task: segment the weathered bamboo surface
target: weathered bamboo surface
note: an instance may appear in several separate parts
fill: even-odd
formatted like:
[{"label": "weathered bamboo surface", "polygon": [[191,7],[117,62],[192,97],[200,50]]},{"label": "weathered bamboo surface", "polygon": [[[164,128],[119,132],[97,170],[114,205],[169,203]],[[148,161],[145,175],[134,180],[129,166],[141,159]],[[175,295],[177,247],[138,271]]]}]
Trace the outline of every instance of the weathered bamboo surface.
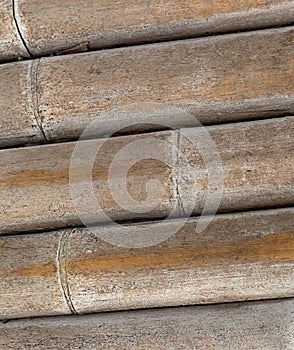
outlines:
[{"label": "weathered bamboo surface", "polygon": [[[77,52],[121,45],[126,45],[139,43],[183,38],[222,32],[227,32],[284,25],[293,22],[294,11],[293,1],[269,0],[265,1],[255,0],[246,1],[216,0],[209,2],[202,0],[195,1],[187,0],[166,0],[162,1],[130,0],[121,2],[108,0],[102,1],[87,0],[82,2],[75,0],[64,1],[48,0],[42,2],[29,0],[1,0],[0,5],[1,16],[4,20],[1,25],[0,48],[0,60],[10,60],[31,55],[40,56],[59,53]],[[24,43],[20,39],[20,34]]]},{"label": "weathered bamboo surface", "polygon": [[[0,146],[11,146],[37,142],[79,138],[84,130],[96,117],[100,123],[93,133],[97,136],[102,136],[117,129],[122,123],[122,115],[114,112],[127,106],[132,112],[132,106],[139,106],[140,113],[128,114],[124,121],[126,125],[135,123],[144,125],[133,126],[136,132],[153,128],[161,129],[158,125],[145,125],[158,122],[164,124],[167,117],[156,112],[157,105],[172,105],[190,114],[191,118],[182,118],[178,112],[168,116],[168,125],[172,127],[184,127],[197,125],[198,121],[204,124],[210,124],[249,119],[289,115],[294,112],[293,61],[293,27],[283,28],[236,34],[109,50],[7,64],[0,66]],[[156,104],[153,118],[147,111],[142,103]]]},{"label": "weathered bamboo surface", "polygon": [[51,349],[67,349],[76,350],[80,349],[113,350],[123,349],[150,350],[183,349],[188,350],[201,349],[222,350],[226,349],[239,350],[258,350],[262,349],[271,350],[292,350],[294,346],[293,327],[293,299],[282,300],[187,307],[166,309],[125,312],[84,316],[57,317],[31,320],[13,320],[5,324],[0,322],[0,347],[7,350],[28,349],[46,350]]},{"label": "weathered bamboo surface", "polygon": [[[209,194],[222,190],[222,195],[219,206],[219,212],[294,205],[293,171],[294,117],[280,118],[212,126],[205,128],[189,128],[178,131],[166,131],[154,133],[84,141],[78,143],[80,152],[76,152],[77,143],[65,143],[13,149],[0,150],[0,195],[2,202],[1,217],[1,234],[12,234],[16,232],[58,228],[80,225],[80,213],[86,214],[91,223],[105,222],[105,214],[113,220],[127,220],[165,217],[170,214],[176,217],[201,214]],[[89,197],[92,190],[81,186],[92,181],[93,185],[93,197]],[[148,183],[152,180],[159,181],[159,185],[148,189]],[[93,167],[86,163],[94,149]],[[211,173],[218,173],[219,179],[212,181],[210,177]],[[214,144],[207,140],[207,130]],[[130,169],[123,173],[126,166]],[[213,158],[218,152],[219,158]],[[119,192],[126,185],[125,191]]]},{"label": "weathered bamboo surface", "polygon": [[[130,226],[101,226],[95,231],[88,231],[85,227],[38,234],[0,237],[0,318],[6,319],[35,316],[42,316],[155,307],[215,303],[288,297],[294,296],[294,257],[293,208],[216,215],[209,226],[200,234],[194,233],[199,218],[190,218],[187,222],[183,222],[177,233],[164,242],[153,246],[137,249],[112,245],[99,238],[109,236],[118,237],[125,234],[130,230]],[[154,222],[133,224],[138,233],[157,232],[164,235],[173,230],[183,219]]]},{"label": "weathered bamboo surface", "polygon": [[24,45],[20,35],[19,34],[16,23],[14,19],[13,12],[13,1],[7,0],[0,0],[0,17],[1,21],[0,26],[0,61],[6,61],[16,59],[19,57],[29,57],[28,51]]}]

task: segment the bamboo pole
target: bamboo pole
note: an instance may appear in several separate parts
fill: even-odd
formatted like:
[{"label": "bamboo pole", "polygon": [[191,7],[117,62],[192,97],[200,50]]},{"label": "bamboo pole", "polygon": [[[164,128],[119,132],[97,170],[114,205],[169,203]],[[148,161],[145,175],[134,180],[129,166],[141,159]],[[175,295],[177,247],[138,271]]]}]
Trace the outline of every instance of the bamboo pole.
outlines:
[{"label": "bamboo pole", "polygon": [[[4,150],[0,150],[0,193],[3,208],[0,212],[0,234],[7,234],[27,231],[46,230],[79,225],[83,222],[89,224],[109,221],[105,215],[115,221],[127,221],[137,219],[163,218],[169,215],[175,217],[201,214],[205,208],[205,214],[213,213],[215,209],[221,212],[287,206],[293,206],[293,145],[294,117],[287,117],[266,120],[211,126],[204,128],[192,128],[113,138],[83,141]],[[206,209],[208,200],[214,209]]]},{"label": "bamboo pole", "polygon": [[24,44],[17,28],[17,25],[14,19],[13,12],[13,5],[14,1],[6,0],[0,0],[0,17],[1,21],[0,28],[0,61],[8,61],[20,58],[21,57],[29,58],[29,54]]},{"label": "bamboo pole", "polygon": [[198,218],[191,218],[185,223],[183,219],[160,222],[153,222],[133,224],[135,234],[148,234],[155,233],[164,236],[176,227],[178,231],[166,241],[153,246],[137,249],[113,245],[99,238],[122,237],[131,230],[130,226],[99,226],[96,231],[83,228],[70,229],[48,233],[0,237],[0,318],[5,319],[36,316],[48,316],[75,313],[85,313],[142,308],[227,302],[287,297],[294,296],[293,281],[294,262],[293,245],[293,208],[217,215],[201,234],[195,234],[196,225],[200,222]]},{"label": "bamboo pole", "polygon": [[[99,137],[116,130],[121,125],[130,126],[128,132],[136,132],[166,128],[166,122],[173,128],[197,125],[198,121],[204,124],[210,124],[287,115],[294,113],[293,66],[293,27],[204,38],[159,44],[125,48],[36,60],[0,66],[0,86],[3,91],[0,95],[0,146],[5,147],[44,141],[72,140],[79,138],[86,127],[96,118],[100,124],[92,134]],[[190,118],[184,118],[179,111],[169,114],[155,110],[161,106],[173,106],[189,114]],[[126,117],[117,112],[127,107],[131,110]],[[153,114],[146,107],[146,103],[155,104]],[[137,113],[131,111],[134,105],[137,106]],[[164,124],[159,126],[153,123]]]},{"label": "bamboo pole", "polygon": [[[166,0],[158,2],[152,2],[144,0],[135,1],[129,0],[121,2],[113,1],[101,1],[87,0],[82,2],[75,0],[64,2],[53,0],[47,0],[42,2],[26,0],[13,0],[14,12],[13,14],[11,0],[1,0],[2,14],[6,20],[3,24],[2,35],[0,41],[0,60],[4,60],[16,58],[21,54],[27,56],[27,52],[22,53],[14,44],[11,35],[18,37],[18,30],[30,53],[35,56],[39,56],[97,49],[101,48],[164,40],[169,40],[202,35],[285,25],[292,22],[293,16],[293,1],[269,0],[265,2],[254,0],[233,2],[229,0],[216,0],[209,2],[203,0],[191,1]],[[7,47],[7,40],[11,43],[9,52],[5,51]]]},{"label": "bamboo pole", "polygon": [[0,322],[0,347],[7,350],[21,349],[24,345],[31,350],[64,349],[70,349],[74,350],[83,349],[88,350],[92,349],[113,350],[123,349],[127,350],[134,349],[140,350],[151,349],[163,350],[170,349],[184,349],[189,350],[202,349],[225,350],[223,349],[256,350],[264,349],[271,350],[292,350],[294,345],[293,332],[293,299],[283,300],[216,305],[187,307],[129,312],[64,317],[60,318],[48,318],[28,320],[13,320],[5,324]]}]

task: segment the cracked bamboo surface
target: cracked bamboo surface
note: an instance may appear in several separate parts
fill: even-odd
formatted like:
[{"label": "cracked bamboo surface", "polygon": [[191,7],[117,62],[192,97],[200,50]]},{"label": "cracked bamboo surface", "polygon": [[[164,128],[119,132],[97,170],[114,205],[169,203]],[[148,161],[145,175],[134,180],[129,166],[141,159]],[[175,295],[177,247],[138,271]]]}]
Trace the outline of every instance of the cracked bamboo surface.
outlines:
[{"label": "cracked bamboo surface", "polygon": [[[294,260],[293,208],[217,215],[200,235],[195,233],[198,218],[191,218],[185,223],[183,219],[133,224],[138,233],[156,232],[164,235],[177,227],[177,233],[164,242],[153,246],[137,249],[112,245],[99,238],[103,233],[103,237],[125,235],[130,230],[130,226],[100,226],[96,232],[81,228],[37,234],[0,237],[0,318],[6,319],[35,316],[43,316],[141,308],[213,303],[290,297],[294,296],[293,280]],[[179,222],[183,225],[178,227]]]},{"label": "cracked bamboo surface", "polygon": [[[165,217],[170,214],[176,217],[201,214],[208,196],[220,194],[222,184],[224,190],[217,210],[221,212],[293,205],[293,147],[294,117],[280,118],[222,125],[210,126],[206,128],[191,128],[146,134],[85,141],[78,143],[65,143],[4,150],[0,150],[0,195],[2,199],[1,220],[1,234],[11,234],[24,231],[48,230],[81,224],[81,213],[87,216],[88,223],[105,222],[105,213],[113,220],[127,220]],[[94,154],[93,166],[86,163],[92,153]],[[93,182],[93,190],[80,186]],[[210,178],[217,173],[217,181]],[[207,131],[211,138],[210,142]]]},{"label": "cracked bamboo surface", "polygon": [[[144,131],[160,127],[151,123],[167,123],[172,127],[196,126],[198,122],[209,124],[294,114],[293,65],[293,27],[287,27],[261,31],[242,33],[117,49],[7,64],[0,66],[0,84],[1,88],[0,101],[0,146],[5,147],[37,142],[78,139],[86,127],[97,117],[99,124],[95,131],[95,136],[102,136],[117,129],[123,122],[127,126],[132,123],[143,124],[130,127],[130,131]],[[176,112],[167,116],[156,111],[159,103],[161,107],[171,105],[179,108],[192,115],[187,120]],[[121,110],[127,106],[130,112],[124,117],[114,111]],[[146,107],[146,103],[156,103],[152,114]],[[135,104],[140,112],[131,114]]]},{"label": "cracked bamboo surface", "polygon": [[[195,1],[187,0],[166,0],[162,1],[130,0],[121,2],[106,0],[101,1],[87,0],[82,2],[75,0],[64,1],[48,0],[41,2],[34,0],[1,0],[0,5],[1,16],[4,20],[1,26],[0,47],[0,60],[9,60],[29,56],[29,53],[35,56],[83,51],[115,46],[175,39],[217,33],[285,25],[292,22],[294,13],[293,1],[269,0],[252,0],[234,2],[230,0],[214,0],[209,2],[202,0]],[[25,45],[20,41],[19,32]]]},{"label": "cracked bamboo surface", "polygon": [[29,55],[18,32],[17,25],[14,19],[13,10],[13,5],[14,1],[8,0],[0,0],[0,17],[1,21],[0,26],[0,61],[7,61],[15,59],[19,57],[29,57]]},{"label": "cracked bamboo surface", "polygon": [[218,305],[186,307],[157,310],[150,310],[81,316],[73,316],[58,318],[41,318],[33,320],[13,320],[5,324],[0,322],[0,347],[7,350],[14,350],[26,348],[33,350],[62,349],[76,350],[80,349],[113,350],[124,349],[149,350],[184,349],[188,350],[201,349],[222,350],[226,349],[251,350],[265,349],[270,350],[292,350],[294,346],[293,327],[293,316],[294,306],[293,299],[271,301],[238,303]]}]

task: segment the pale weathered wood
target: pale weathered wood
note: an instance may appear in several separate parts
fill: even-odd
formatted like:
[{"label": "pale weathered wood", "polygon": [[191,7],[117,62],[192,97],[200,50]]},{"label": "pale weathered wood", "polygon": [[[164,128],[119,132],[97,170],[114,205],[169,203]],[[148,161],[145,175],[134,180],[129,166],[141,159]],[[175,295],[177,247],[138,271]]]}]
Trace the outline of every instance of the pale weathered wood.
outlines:
[{"label": "pale weathered wood", "polygon": [[[46,229],[79,225],[81,222],[76,212],[76,208],[71,197],[69,179],[71,158],[76,143],[66,143],[4,150],[0,151],[1,186],[2,210],[0,214],[1,233],[10,233],[29,230]],[[88,147],[80,156],[80,165],[75,173],[77,177],[77,185],[86,179],[85,169],[83,159],[88,157],[90,149],[103,144],[93,167],[93,180],[95,195],[97,195],[102,208],[112,219],[127,220],[137,218],[165,217],[174,205],[174,187],[172,169],[157,161],[148,159],[138,163],[138,165],[132,168],[127,177],[129,193],[138,201],[138,208],[144,209],[145,185],[149,179],[158,179],[163,185],[163,198],[158,207],[150,212],[139,214],[132,213],[123,209],[122,205],[116,202],[110,191],[108,178],[109,168],[114,156],[126,145],[137,140],[142,141],[150,139],[149,135],[134,136],[109,139],[104,145],[104,140],[84,141]],[[171,132],[152,134],[151,140],[160,142],[161,156],[167,163],[172,159],[172,142],[173,136]],[[95,202],[90,205],[86,204],[84,209],[98,222],[104,220],[95,208]],[[154,151],[152,144],[147,148],[145,143],[140,147],[135,147],[133,154],[134,158],[148,149],[150,154]],[[81,193],[78,201],[82,202],[88,198],[88,193]],[[120,169],[114,172],[114,177],[120,179],[121,174]],[[123,166],[125,162],[122,158],[119,162]]]},{"label": "pale weathered wood", "polygon": [[[102,136],[117,129],[123,121],[129,123],[146,124],[130,127],[130,131],[166,128],[165,121],[172,127],[197,126],[196,118],[204,124],[279,116],[294,113],[293,60],[293,27],[284,28],[180,41],[161,44],[124,48],[84,54],[50,58],[0,67],[0,86],[5,92],[8,85],[12,101],[9,109],[5,108],[5,100],[0,103],[0,112],[1,128],[0,146],[9,146],[38,140],[33,138],[26,140],[27,130],[22,128],[32,120],[26,110],[21,110],[18,98],[12,99],[19,94],[19,77],[11,81],[11,76],[27,76],[28,93],[24,92],[22,104],[26,103],[26,93],[33,98],[32,105],[36,119],[48,140],[77,139],[94,118],[98,117],[99,125],[91,132],[97,136]],[[185,119],[177,112],[166,117],[161,107],[167,105],[175,106],[191,114],[191,118]],[[154,109],[161,108],[161,113],[155,118],[142,103],[156,103]],[[107,114],[128,107],[130,111],[127,118],[118,113]],[[131,115],[134,104],[138,107],[135,116]],[[145,125],[154,122],[164,123],[163,127],[156,125]],[[20,139],[22,132],[25,139]],[[35,128],[30,133],[36,133]]]},{"label": "pale weathered wood", "polygon": [[13,17],[13,1],[9,0],[0,0],[0,61],[7,61],[15,59],[19,57],[29,57],[29,54],[22,41],[17,29],[16,24]]},{"label": "pale weathered wood", "polygon": [[[223,171],[223,192],[218,211],[231,211],[244,209],[294,205],[294,155],[293,151],[294,139],[294,117],[275,119],[261,121],[213,126],[196,130],[195,128],[183,129],[183,136],[179,135],[179,158],[180,170],[178,174],[178,190],[185,210],[196,214],[200,213],[204,206],[209,185],[213,188],[212,181],[210,184],[207,172],[208,167],[201,156],[206,154],[206,158],[214,164],[209,168],[213,176],[218,164],[214,157],[214,152],[209,141],[207,142],[206,130],[208,130],[221,159]],[[195,145],[201,152],[195,151]],[[191,145],[191,141],[196,143]]]},{"label": "pale weathered wood", "polygon": [[258,350],[262,349],[271,350],[292,350],[294,346],[293,327],[293,299],[282,300],[187,307],[166,309],[100,314],[85,316],[73,316],[58,318],[41,318],[33,320],[13,320],[7,323],[0,323],[0,347],[7,350],[28,349],[34,350],[67,349],[75,350],[82,349],[121,350],[152,350],[181,349],[190,350],[199,349],[222,350]]},{"label": "pale weathered wood", "polygon": [[199,219],[191,217],[187,223],[180,220],[134,224],[137,235],[141,232],[145,235],[153,232],[164,235],[178,227],[178,232],[166,241],[153,246],[138,249],[115,246],[103,241],[98,237],[112,236],[117,238],[129,232],[131,226],[102,226],[93,231],[81,228],[41,234],[0,237],[0,318],[12,318],[70,313],[90,313],[100,311],[224,302],[286,297],[294,296],[293,280],[294,276],[293,232],[294,214],[293,208],[217,215],[206,229],[200,234],[194,233]]},{"label": "pale weathered wood", "polygon": [[[293,1],[271,0],[249,0],[245,1],[215,0],[209,2],[204,0],[171,0],[155,1],[139,0],[115,1],[105,0],[101,1],[89,0],[84,1],[72,0],[65,1],[51,0],[42,1],[30,0],[14,0],[16,19],[21,33],[31,53],[38,56],[55,53],[64,53],[122,45],[162,40],[168,40],[217,33],[284,25],[293,22],[294,10]],[[12,3],[7,0],[3,11],[12,23],[13,18],[10,9],[5,8]],[[10,32],[10,28],[5,22],[3,26],[5,31]],[[17,58],[18,53],[10,48]],[[0,60],[4,56],[0,55]]]},{"label": "pale weathered wood", "polygon": [[28,62],[4,64],[0,66],[0,139],[1,137],[0,146],[12,146],[16,144],[22,144],[46,141],[37,122],[37,115],[35,114],[36,102],[37,101],[33,86],[34,87],[36,82],[34,78],[34,69],[35,65],[32,61]]},{"label": "pale weathered wood", "polygon": [[[77,157],[77,164],[71,173],[71,181],[76,187],[85,182],[93,182],[93,187],[96,198],[89,203],[89,190],[82,190],[75,195],[76,203],[74,203],[70,192],[69,177],[71,160],[76,143],[65,143],[14,149],[0,150],[0,192],[2,208],[0,212],[0,230],[2,234],[43,229],[53,229],[82,224],[76,209],[86,213],[91,223],[105,222],[104,213],[114,220],[124,220],[166,217],[175,208],[174,216],[189,216],[191,211],[196,215],[201,213],[209,190],[220,186],[210,180],[207,175],[223,170],[223,193],[218,210],[222,212],[249,209],[294,205],[293,186],[293,148],[294,116],[267,120],[212,126],[206,128],[215,144],[215,151],[202,128],[192,128],[108,139],[84,141],[79,144],[85,147]],[[120,198],[116,197],[118,190],[110,183],[109,174],[114,180],[114,184],[127,185],[127,189]],[[201,156],[206,151],[210,156],[218,153],[222,163],[209,160],[208,167]],[[102,146],[96,157],[93,168],[85,163],[92,151],[96,152],[97,146]],[[146,184],[151,180],[159,180],[163,188],[147,190]],[[127,146],[131,147],[127,151],[128,158],[122,157],[114,162],[114,157]],[[123,169],[128,163],[133,164],[124,180]],[[131,196],[135,202],[135,209],[129,207],[131,203],[127,196]],[[149,193],[153,210],[145,200]],[[110,166],[116,163],[118,167],[110,170]],[[92,177],[87,178],[87,169]],[[98,200],[101,208],[97,207]]]},{"label": "pale weathered wood", "polygon": [[[63,297],[63,293],[60,284],[60,278],[57,273],[55,264],[61,233],[54,233],[46,235],[38,236],[21,236],[23,237],[12,236],[8,239],[3,238],[0,243],[1,265],[6,261],[5,266],[1,266],[0,272],[1,306],[1,314],[5,313],[7,318],[22,317],[29,315],[56,315],[67,314],[71,311]],[[28,271],[36,268],[33,274]]]}]

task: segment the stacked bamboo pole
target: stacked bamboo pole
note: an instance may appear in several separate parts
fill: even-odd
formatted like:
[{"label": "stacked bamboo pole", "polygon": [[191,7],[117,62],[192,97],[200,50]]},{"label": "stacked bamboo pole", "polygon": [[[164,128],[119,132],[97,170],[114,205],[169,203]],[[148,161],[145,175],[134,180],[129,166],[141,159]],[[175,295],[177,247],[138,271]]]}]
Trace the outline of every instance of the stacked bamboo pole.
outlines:
[{"label": "stacked bamboo pole", "polygon": [[[204,38],[144,46],[124,48],[83,54],[41,59],[0,66],[0,78],[2,90],[0,97],[0,146],[5,147],[37,142],[79,139],[84,129],[96,118],[100,121],[92,136],[99,137],[117,130],[120,125],[140,124],[132,127],[135,132],[156,129],[161,127],[151,123],[167,124],[171,127],[197,126],[198,122],[208,124],[290,115],[294,113],[293,65],[293,27]],[[114,111],[142,103],[151,103],[175,106],[190,114],[190,118],[182,118],[179,112],[170,113],[168,117],[161,113],[156,118],[156,109],[153,116],[141,106],[140,113],[128,113],[128,118]]]},{"label": "stacked bamboo pole", "polygon": [[75,0],[66,1],[48,0],[42,2],[27,0],[0,0],[0,17],[3,21],[1,26],[0,47],[0,61],[16,59],[20,57],[39,56],[83,51],[115,46],[199,36],[200,35],[285,25],[293,22],[293,1],[271,0],[264,1],[256,0],[234,2],[227,0],[209,2],[202,0],[195,1],[187,0],[165,0],[158,2],[152,2],[144,0],[129,0],[121,2],[106,0],[101,1],[87,0],[82,2]]},{"label": "stacked bamboo pole", "polygon": [[[47,316],[76,313],[87,313],[127,309],[225,302],[290,297],[294,295],[293,284],[294,272],[293,208],[219,215],[215,216],[209,226],[200,234],[195,234],[198,218],[192,218],[187,222],[181,222],[177,220],[132,224],[132,232],[130,226],[101,226],[96,229],[88,230],[84,228],[63,230],[49,233],[0,237],[0,261],[1,265],[0,280],[0,318],[5,319],[36,316]],[[137,249],[112,245],[101,239],[115,238],[118,244],[123,244],[127,231],[134,235],[150,235],[153,231],[161,238],[174,231],[174,226],[179,231],[165,242],[148,247]]]},{"label": "stacked bamboo pole", "polygon": [[[292,318],[294,290],[294,153],[293,26],[294,2],[277,0],[221,1],[186,0],[138,1],[64,1],[0,0],[0,167],[0,349],[182,349],[292,349],[294,345]],[[130,310],[163,307],[158,310]]]},{"label": "stacked bamboo pole", "polygon": [[[101,139],[39,146],[4,150],[0,151],[0,165],[1,193],[3,208],[1,215],[1,234],[12,234],[16,232],[44,230],[80,225],[81,212],[93,223],[105,222],[105,213],[113,220],[122,220],[162,218],[169,215],[180,216],[199,215],[204,208],[209,193],[220,190],[218,211],[223,212],[294,205],[293,186],[293,176],[294,116],[267,120],[212,126],[204,128],[192,128],[138,135],[118,137],[105,140]],[[93,182],[93,197],[89,188],[79,187],[88,181]],[[148,182],[158,180],[162,184],[148,190]],[[125,183],[128,189],[120,195],[121,201],[115,196]],[[88,163],[88,158],[94,149],[93,165]],[[127,198],[127,192],[135,202],[135,210],[132,210],[132,200]],[[116,157],[123,148],[127,148],[126,154]],[[210,180],[213,173],[219,175],[216,179]],[[130,170],[124,175],[123,171],[127,166]],[[206,139],[208,130],[211,140]]]},{"label": "stacked bamboo pole", "polygon": [[15,320],[5,324],[0,322],[0,349],[13,350],[26,348],[32,350],[65,349],[106,350],[133,349],[140,350],[155,349],[159,350],[174,349],[184,349],[189,350],[202,349],[225,350],[223,349],[254,350],[266,349],[271,350],[292,350],[294,346],[293,329],[293,299],[233,304],[189,307],[114,313],[107,314],[26,320]]}]

